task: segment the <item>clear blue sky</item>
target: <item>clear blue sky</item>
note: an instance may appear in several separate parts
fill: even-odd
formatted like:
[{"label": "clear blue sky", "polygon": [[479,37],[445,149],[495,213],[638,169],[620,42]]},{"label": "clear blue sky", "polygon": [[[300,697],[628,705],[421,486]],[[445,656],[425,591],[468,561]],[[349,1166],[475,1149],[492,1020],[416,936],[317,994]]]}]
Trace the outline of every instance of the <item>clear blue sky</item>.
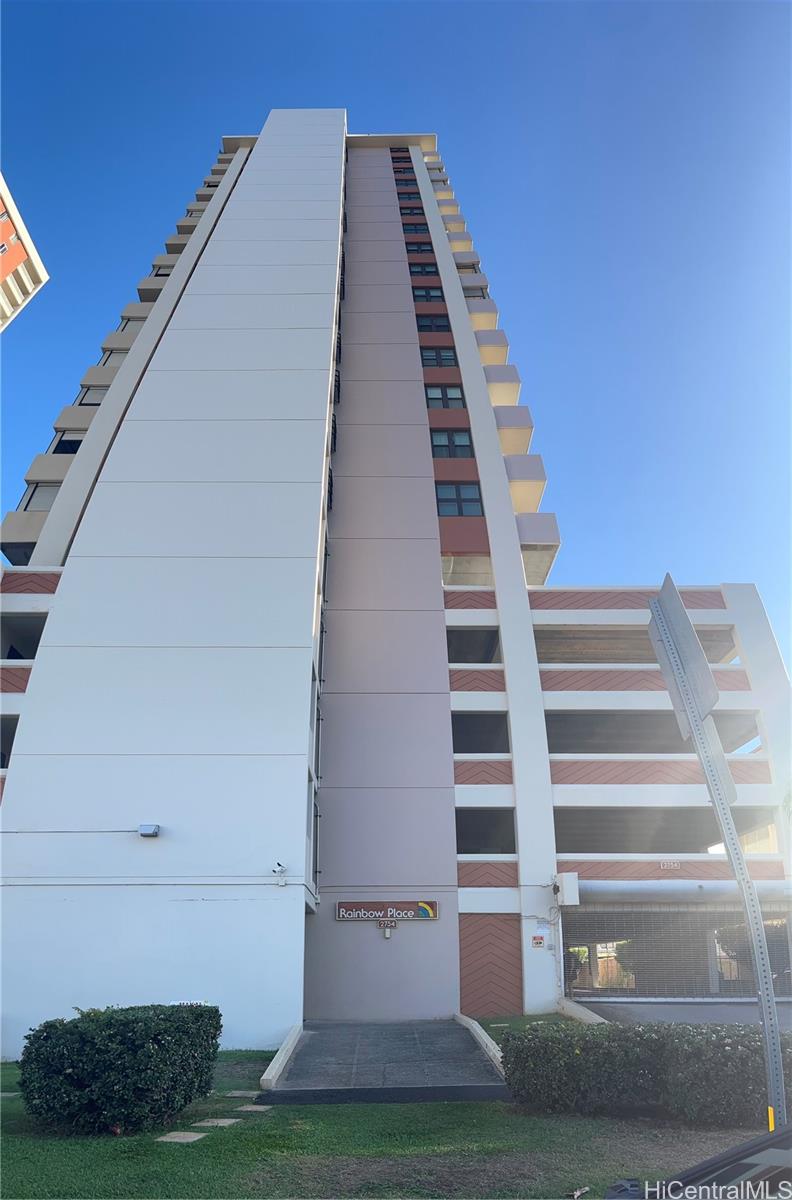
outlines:
[{"label": "clear blue sky", "polygon": [[4,171],[53,279],[3,337],[3,508],[16,506],[26,465],[49,442],[52,418],[76,395],[79,377],[98,358],[99,346],[210,165],[222,134],[258,132],[270,107],[347,106],[351,131],[434,130],[483,261],[537,426],[533,448],[544,456],[549,482],[543,507],[557,511],[564,542],[551,583],[654,583],[669,569],[680,582],[756,581],[786,652],[789,648],[790,518],[790,152],[789,5],[758,0],[638,0],[307,3],[171,0],[4,0]]}]

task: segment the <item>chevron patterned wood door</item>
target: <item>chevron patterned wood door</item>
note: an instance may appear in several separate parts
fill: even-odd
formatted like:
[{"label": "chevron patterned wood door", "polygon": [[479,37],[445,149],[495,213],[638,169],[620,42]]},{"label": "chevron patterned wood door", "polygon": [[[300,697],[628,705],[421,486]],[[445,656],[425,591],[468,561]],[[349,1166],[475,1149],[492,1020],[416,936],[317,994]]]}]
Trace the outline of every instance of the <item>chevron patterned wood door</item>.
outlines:
[{"label": "chevron patterned wood door", "polygon": [[460,914],[460,947],[461,1011],[468,1016],[479,1017],[520,1014],[523,1008],[520,919],[518,914]]}]

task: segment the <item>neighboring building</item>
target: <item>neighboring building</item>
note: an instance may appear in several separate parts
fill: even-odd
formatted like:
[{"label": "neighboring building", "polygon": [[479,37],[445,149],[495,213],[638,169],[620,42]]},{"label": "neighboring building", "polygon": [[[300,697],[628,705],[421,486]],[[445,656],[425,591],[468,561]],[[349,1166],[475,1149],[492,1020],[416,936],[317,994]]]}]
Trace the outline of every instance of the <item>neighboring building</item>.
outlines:
[{"label": "neighboring building", "polygon": [[[432,135],[347,135],[344,110],[276,110],[258,137],[227,137],[211,170],[72,403],[58,415],[54,443],[32,463],[21,507],[3,522],[3,547],[14,566],[4,573],[5,942],[7,1053],[15,1053],[27,1026],[79,1006],[199,999],[221,1004],[227,1046],[274,1046],[301,1017],[390,1019],[552,1010],[566,989],[645,995],[752,994],[740,910],[694,755],[680,739],[647,634],[649,588],[555,589],[543,586],[560,542],[554,515],[538,511],[545,480],[541,458],[528,452],[533,428],[495,305]],[[782,808],[788,777],[789,684],[754,587],[725,585],[682,589],[723,692],[716,713],[740,793],[737,817],[765,901],[780,986],[789,990],[788,851]],[[405,914],[392,931],[367,918],[393,904]]]},{"label": "neighboring building", "polygon": [[49,279],[43,263],[15,205],[3,176],[0,173],[0,330],[6,327]]}]

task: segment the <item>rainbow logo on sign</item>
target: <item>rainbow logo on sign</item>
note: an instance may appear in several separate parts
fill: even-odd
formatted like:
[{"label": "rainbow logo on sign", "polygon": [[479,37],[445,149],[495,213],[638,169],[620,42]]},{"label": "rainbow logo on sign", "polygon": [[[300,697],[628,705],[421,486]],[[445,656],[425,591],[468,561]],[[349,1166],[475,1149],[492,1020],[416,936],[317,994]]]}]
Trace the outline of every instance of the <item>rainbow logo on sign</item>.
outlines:
[{"label": "rainbow logo on sign", "polygon": [[417,904],[418,916],[421,918],[436,919],[437,915],[436,908],[429,902],[419,901]]}]

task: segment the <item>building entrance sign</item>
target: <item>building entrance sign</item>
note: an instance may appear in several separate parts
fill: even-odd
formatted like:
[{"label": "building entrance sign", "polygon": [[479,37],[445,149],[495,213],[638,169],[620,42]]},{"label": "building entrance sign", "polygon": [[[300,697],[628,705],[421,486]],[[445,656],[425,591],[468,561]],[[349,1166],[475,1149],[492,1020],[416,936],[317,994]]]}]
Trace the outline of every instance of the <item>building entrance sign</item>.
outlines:
[{"label": "building entrance sign", "polygon": [[336,907],[336,921],[361,921],[394,922],[398,920],[438,920],[438,904],[437,900],[425,901],[338,901]]}]

